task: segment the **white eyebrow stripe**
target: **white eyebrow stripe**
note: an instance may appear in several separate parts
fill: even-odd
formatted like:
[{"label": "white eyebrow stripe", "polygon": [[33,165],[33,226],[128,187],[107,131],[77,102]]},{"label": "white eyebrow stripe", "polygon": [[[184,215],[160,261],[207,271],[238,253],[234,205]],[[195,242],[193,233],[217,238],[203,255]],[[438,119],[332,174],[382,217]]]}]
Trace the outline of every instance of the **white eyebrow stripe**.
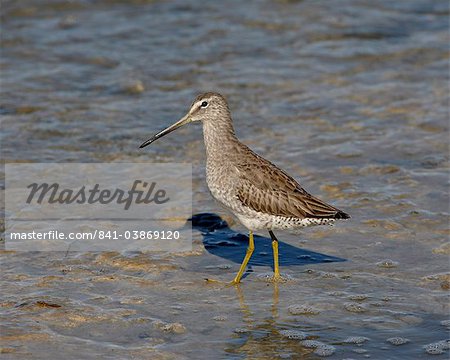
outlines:
[{"label": "white eyebrow stripe", "polygon": [[208,106],[209,106],[209,99],[203,99],[198,101],[194,104],[193,108],[196,108],[201,107],[201,104],[206,101],[208,104],[205,108]]}]

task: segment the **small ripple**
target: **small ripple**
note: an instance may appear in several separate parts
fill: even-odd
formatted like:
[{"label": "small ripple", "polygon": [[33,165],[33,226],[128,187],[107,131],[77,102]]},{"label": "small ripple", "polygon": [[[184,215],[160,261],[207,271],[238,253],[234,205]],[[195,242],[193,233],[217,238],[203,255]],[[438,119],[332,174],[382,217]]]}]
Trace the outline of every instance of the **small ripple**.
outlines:
[{"label": "small ripple", "polygon": [[396,268],[399,264],[398,262],[388,259],[387,259],[376,263],[377,266],[383,268]]},{"label": "small ripple", "polygon": [[353,349],[352,351],[358,354],[366,354],[368,351],[365,349],[359,348],[355,348],[357,349]]},{"label": "small ripple", "polygon": [[448,328],[449,330],[450,328],[450,319],[446,320],[444,320],[440,322],[441,325]]},{"label": "small ripple", "polygon": [[277,281],[275,282],[280,282],[284,283],[289,282],[294,280],[294,278],[287,274],[280,274],[280,278],[276,279],[274,278],[274,274],[270,272],[268,273],[262,273],[257,275],[257,279],[262,281],[271,283]]},{"label": "small ripple", "polygon": [[367,298],[368,300],[368,295],[364,294],[355,294],[357,295],[353,295],[349,296],[349,299],[353,301],[361,301],[361,302],[366,300]]},{"label": "small ripple", "polygon": [[350,336],[344,340],[344,343],[351,344],[361,344],[365,342],[370,340],[369,338],[361,336]]},{"label": "small ripple", "polygon": [[285,329],[287,330],[280,330],[279,332],[283,337],[287,337],[289,339],[301,340],[305,340],[307,338],[307,334],[301,331],[297,330],[291,330]]},{"label": "small ripple", "polygon": [[431,355],[438,355],[442,354],[447,350],[450,348],[450,340],[443,340],[434,343],[430,343],[430,344],[424,346],[425,352]]},{"label": "small ripple", "polygon": [[309,305],[297,304],[288,307],[288,310],[290,314],[295,315],[316,315],[320,313],[318,309],[313,307]]},{"label": "small ripple", "polygon": [[387,338],[389,339],[385,340],[393,345],[397,346],[405,344],[410,342],[410,340],[406,338],[400,337],[393,337],[391,338]]},{"label": "small ripple", "polygon": [[337,349],[333,346],[329,345],[322,345],[324,346],[317,347],[314,353],[319,356],[324,357],[330,356],[334,354],[336,350]]},{"label": "small ripple", "polygon": [[235,328],[234,331],[234,333],[239,334],[244,334],[249,332],[249,330],[245,328]]},{"label": "small ripple", "polygon": [[347,311],[357,313],[362,313],[368,311],[368,310],[364,305],[357,303],[348,303],[344,304],[344,307]]},{"label": "small ripple", "polygon": [[319,355],[317,356],[325,357],[333,355],[337,349],[333,346],[329,345],[323,343],[323,342],[315,340],[304,340],[299,343],[304,347],[307,348],[315,349],[314,354]]},{"label": "small ripple", "polygon": [[319,341],[315,340],[305,340],[300,342],[303,347],[308,348],[312,348],[314,349],[318,347],[318,346],[325,345],[325,344]]}]

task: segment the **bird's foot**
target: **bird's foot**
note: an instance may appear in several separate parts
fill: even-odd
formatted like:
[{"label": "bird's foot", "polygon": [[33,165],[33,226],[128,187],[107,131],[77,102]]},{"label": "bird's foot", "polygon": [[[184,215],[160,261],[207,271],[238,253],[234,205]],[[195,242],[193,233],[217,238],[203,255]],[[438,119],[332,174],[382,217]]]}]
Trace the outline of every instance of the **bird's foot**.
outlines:
[{"label": "bird's foot", "polygon": [[218,284],[223,283],[222,281],[214,279],[208,278],[204,278],[205,282],[211,284]]},{"label": "bird's foot", "polygon": [[226,285],[227,287],[236,286],[240,284],[240,280],[236,281],[238,280],[234,279]]},{"label": "bird's foot", "polygon": [[236,279],[232,280],[231,282],[227,282],[219,280],[208,278],[204,278],[205,282],[209,284],[214,284],[223,285],[224,287],[228,287],[235,286],[240,284],[240,281],[236,281]]}]

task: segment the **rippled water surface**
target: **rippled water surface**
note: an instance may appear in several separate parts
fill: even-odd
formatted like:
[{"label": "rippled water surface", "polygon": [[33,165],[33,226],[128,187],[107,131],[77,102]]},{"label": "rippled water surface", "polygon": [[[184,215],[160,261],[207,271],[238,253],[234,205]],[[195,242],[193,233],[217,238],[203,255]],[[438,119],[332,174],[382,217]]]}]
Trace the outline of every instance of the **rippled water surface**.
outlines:
[{"label": "rippled water surface", "polygon": [[[237,1],[2,1],[1,98],[0,102],[2,157],[7,162],[190,162],[194,163],[193,251],[185,254],[53,253],[2,252],[2,359],[125,359],[274,359],[313,359],[326,356],[337,359],[420,359],[449,357],[449,274],[448,191],[448,2],[428,0],[324,1]],[[206,90],[220,91],[228,98],[239,138],[300,180],[306,189],[352,214],[352,220],[335,226],[307,229],[299,235],[279,233],[282,270],[292,280],[276,285],[265,281],[271,265],[271,248],[265,233],[256,238],[257,247],[250,271],[238,288],[205,283],[204,277],[230,281],[237,270],[247,242],[246,230],[212,200],[204,180],[204,149],[200,126],[189,126],[141,151],[136,147],[151,134],[181,117],[197,93]]]}]

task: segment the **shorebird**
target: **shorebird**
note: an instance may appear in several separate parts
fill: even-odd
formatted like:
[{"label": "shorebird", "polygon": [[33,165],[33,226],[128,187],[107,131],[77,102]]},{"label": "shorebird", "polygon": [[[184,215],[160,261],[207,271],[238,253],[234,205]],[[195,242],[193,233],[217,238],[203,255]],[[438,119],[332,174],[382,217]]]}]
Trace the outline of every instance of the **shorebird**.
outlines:
[{"label": "shorebird", "polygon": [[230,112],[226,99],[220,93],[208,92],[197,96],[186,115],[174,124],[159,132],[139,146],[142,148],[182,126],[192,122],[202,122],[206,152],[206,181],[212,195],[216,200],[230,210],[249,231],[249,243],[245,256],[238,272],[231,284],[239,283],[254,250],[253,231],[267,230],[272,240],[274,267],[273,281],[281,281],[278,258],[278,241],[273,230],[289,230],[294,231],[304,227],[316,225],[332,225],[336,220],[351,218],[348,214],[328,204],[305,191],[296,180],[272,163],[254,152],[236,137]]}]

